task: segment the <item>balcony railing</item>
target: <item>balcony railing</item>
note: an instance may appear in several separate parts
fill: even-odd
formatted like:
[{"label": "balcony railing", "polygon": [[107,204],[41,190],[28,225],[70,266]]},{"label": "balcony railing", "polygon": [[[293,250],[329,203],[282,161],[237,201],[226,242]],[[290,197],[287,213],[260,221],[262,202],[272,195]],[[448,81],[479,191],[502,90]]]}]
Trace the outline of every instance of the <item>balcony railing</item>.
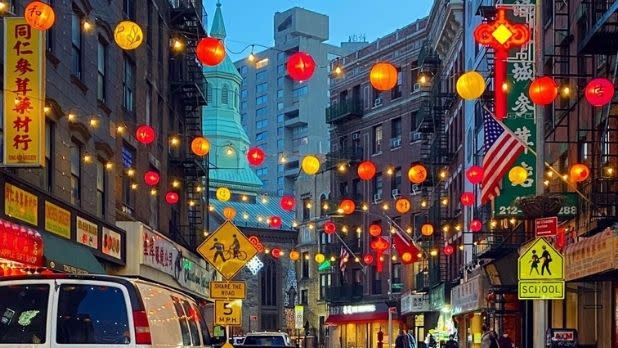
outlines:
[{"label": "balcony railing", "polygon": [[520,246],[528,241],[528,237],[525,233],[523,224],[519,224],[511,229],[506,229],[496,230],[492,233],[479,234],[474,249],[475,254],[478,258],[485,259],[492,259],[509,253],[519,248]]},{"label": "balcony railing", "polygon": [[575,10],[576,18],[585,18],[589,26],[583,38],[578,45],[579,52],[585,54],[614,54],[618,48],[618,27],[616,23],[618,20],[618,0],[590,0],[581,3],[579,7]]},{"label": "balcony railing", "polygon": [[325,300],[330,304],[342,304],[353,303],[361,300],[363,296],[363,286],[359,284],[345,284],[338,287],[331,287],[326,289]]},{"label": "balcony railing", "polygon": [[340,122],[344,120],[348,117],[362,117],[363,113],[363,99],[349,99],[342,102],[337,103],[332,105],[326,109],[326,123],[333,123]]}]

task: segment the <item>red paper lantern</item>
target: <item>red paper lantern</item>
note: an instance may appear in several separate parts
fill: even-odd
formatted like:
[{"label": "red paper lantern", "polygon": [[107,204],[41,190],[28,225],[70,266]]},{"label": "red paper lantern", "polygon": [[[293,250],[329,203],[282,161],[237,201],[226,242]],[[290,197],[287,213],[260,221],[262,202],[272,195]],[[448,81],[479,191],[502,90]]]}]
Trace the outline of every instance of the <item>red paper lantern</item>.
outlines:
[{"label": "red paper lantern", "polygon": [[210,37],[205,37],[200,40],[196,48],[196,55],[198,59],[203,65],[210,66],[215,66],[221,63],[225,57],[225,49],[223,41],[216,38]]},{"label": "red paper lantern", "polygon": [[375,176],[376,172],[376,167],[374,163],[370,161],[364,161],[359,164],[357,172],[360,179],[365,180],[365,181],[370,180]]},{"label": "red paper lantern", "polygon": [[281,217],[277,216],[271,216],[269,223],[270,227],[275,228],[280,228],[282,225],[282,221]]},{"label": "red paper lantern", "polygon": [[572,179],[577,182],[581,182],[586,180],[589,177],[590,171],[587,165],[583,164],[574,164],[571,168],[569,172]]},{"label": "red paper lantern", "polygon": [[472,206],[474,203],[474,194],[471,192],[463,192],[460,199],[462,205],[465,206]]},{"label": "red paper lantern", "polygon": [[168,193],[167,191],[165,198],[167,203],[171,205],[176,204],[179,200],[179,195],[178,193],[173,191],[169,191]]},{"label": "red paper lantern", "polygon": [[610,80],[603,78],[597,78],[590,81],[587,85],[585,89],[585,96],[587,100],[591,105],[596,106],[603,106],[611,102],[613,98],[615,92],[615,88],[613,84]]},{"label": "red paper lantern", "polygon": [[247,158],[250,165],[257,166],[261,165],[264,161],[266,156],[264,151],[261,149],[257,147],[253,147],[248,150],[247,154]]},{"label": "red paper lantern", "polygon": [[529,88],[529,95],[530,99],[534,104],[541,105],[547,105],[552,103],[558,94],[558,86],[554,79],[548,76],[544,76],[536,79],[532,82]]},{"label": "red paper lantern", "polygon": [[55,14],[53,8],[49,5],[40,1],[33,1],[27,5],[24,11],[24,16],[26,21],[32,28],[37,29],[43,31],[48,29],[52,27],[55,21]]},{"label": "red paper lantern", "polygon": [[280,204],[281,208],[286,211],[291,211],[295,209],[296,201],[294,197],[289,195],[288,195],[281,197]]},{"label": "red paper lantern", "polygon": [[324,223],[324,232],[329,235],[335,233],[336,231],[336,224],[331,221],[328,221]]},{"label": "red paper lantern", "polygon": [[160,176],[158,172],[152,170],[150,171],[145,172],[144,177],[144,181],[147,185],[152,186],[154,186],[158,184],[160,179]]},{"label": "red paper lantern", "polygon": [[447,256],[449,256],[453,254],[454,252],[454,247],[452,245],[448,244],[443,249],[444,254]]},{"label": "red paper lantern", "polygon": [[398,72],[396,68],[392,64],[384,62],[375,64],[371,69],[370,74],[370,82],[373,87],[377,90],[382,91],[386,91],[390,90],[396,86],[398,78]]},{"label": "red paper lantern", "polygon": [[271,254],[273,258],[277,259],[281,257],[282,253],[281,249],[276,247],[272,249],[270,253]]},{"label": "red paper lantern", "polygon": [[377,237],[381,235],[382,233],[382,229],[381,225],[377,224],[371,224],[369,227],[369,234],[374,237]]},{"label": "red paper lantern", "polygon": [[136,129],[136,133],[135,136],[137,141],[143,144],[148,144],[152,143],[155,139],[156,135],[155,136],[155,131],[151,126],[147,125],[141,125]]},{"label": "red paper lantern", "polygon": [[481,221],[477,219],[473,219],[470,223],[470,230],[473,232],[478,232],[482,229],[482,225]]},{"label": "red paper lantern", "polygon": [[305,81],[309,79],[313,74],[316,68],[316,64],[314,60],[308,53],[304,52],[297,52],[288,57],[287,64],[287,70],[288,74],[293,80],[300,81]]},{"label": "red paper lantern", "polygon": [[470,183],[475,184],[479,184],[481,183],[483,179],[484,171],[482,167],[476,165],[469,167],[466,172],[466,176]]},{"label": "red paper lantern", "polygon": [[345,199],[343,200],[342,200],[339,206],[339,208],[343,210],[343,214],[348,215],[352,214],[355,211],[356,207],[355,202],[349,199]]},{"label": "red paper lantern", "polygon": [[370,244],[370,248],[376,253],[378,260],[376,271],[379,273],[381,273],[383,269],[382,254],[390,247],[390,243],[382,237],[378,237],[373,239]]},{"label": "red paper lantern", "polygon": [[371,254],[365,254],[363,258],[363,262],[367,265],[369,265],[373,264],[374,258]]}]

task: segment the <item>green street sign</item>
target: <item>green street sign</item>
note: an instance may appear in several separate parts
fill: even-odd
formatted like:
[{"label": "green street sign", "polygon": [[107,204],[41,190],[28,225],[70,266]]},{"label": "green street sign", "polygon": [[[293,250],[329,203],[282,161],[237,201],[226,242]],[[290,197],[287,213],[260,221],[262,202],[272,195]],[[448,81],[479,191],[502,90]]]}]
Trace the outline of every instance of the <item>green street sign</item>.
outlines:
[{"label": "green street sign", "polygon": [[567,193],[563,193],[562,195],[564,199],[560,210],[557,215],[560,218],[568,218],[576,216],[578,214],[579,204],[579,196],[577,193],[569,192]]}]

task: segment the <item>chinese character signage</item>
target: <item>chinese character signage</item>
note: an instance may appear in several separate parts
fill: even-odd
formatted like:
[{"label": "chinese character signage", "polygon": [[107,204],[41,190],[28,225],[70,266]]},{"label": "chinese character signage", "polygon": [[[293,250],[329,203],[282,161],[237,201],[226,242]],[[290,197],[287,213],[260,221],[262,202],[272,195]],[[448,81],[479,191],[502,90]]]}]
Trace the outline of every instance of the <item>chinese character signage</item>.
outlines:
[{"label": "chinese character signage", "polygon": [[5,186],[5,215],[24,221],[34,226],[38,226],[38,197],[13,185],[6,183]]},{"label": "chinese character signage", "polygon": [[61,208],[47,201],[45,203],[45,230],[70,240],[71,234],[71,215],[69,211]]},{"label": "chinese character signage", "polygon": [[150,231],[145,228],[142,231],[142,240],[143,250],[141,263],[166,273],[177,278],[181,267],[176,267],[177,263],[180,266],[180,262],[178,249],[174,245],[174,244],[158,234]]},{"label": "chinese character signage", "polygon": [[88,246],[94,249],[98,249],[98,225],[77,215],[76,222],[77,242],[84,245]]},{"label": "chinese character signage", "polygon": [[110,229],[103,227],[102,246],[102,252],[107,255],[117,259],[122,259],[121,248],[122,248],[121,241],[121,234],[118,233]]},{"label": "chinese character signage", "polygon": [[[529,41],[522,46],[510,50],[507,60],[507,81],[509,88],[507,99],[507,115],[503,122],[506,127],[518,137],[531,149],[536,151],[536,115],[535,106],[528,96],[528,89],[535,76],[534,36],[535,32],[531,30]],[[512,166],[520,166],[528,170],[528,179],[522,183],[512,183],[506,174],[502,180],[502,187],[500,195],[494,200],[494,216],[499,217],[523,216],[523,214],[516,204],[518,198],[536,195],[536,156],[526,149],[514,162]],[[506,14],[513,23],[522,23],[533,29],[535,23],[535,1],[522,2],[517,0],[509,0],[498,6],[507,9]]]},{"label": "chinese character signage", "polygon": [[4,40],[5,44],[4,57],[4,91],[3,110],[4,148],[3,165],[17,167],[37,167],[44,166],[45,134],[44,130],[45,78],[45,62],[43,33],[30,27],[23,18],[4,17]]}]

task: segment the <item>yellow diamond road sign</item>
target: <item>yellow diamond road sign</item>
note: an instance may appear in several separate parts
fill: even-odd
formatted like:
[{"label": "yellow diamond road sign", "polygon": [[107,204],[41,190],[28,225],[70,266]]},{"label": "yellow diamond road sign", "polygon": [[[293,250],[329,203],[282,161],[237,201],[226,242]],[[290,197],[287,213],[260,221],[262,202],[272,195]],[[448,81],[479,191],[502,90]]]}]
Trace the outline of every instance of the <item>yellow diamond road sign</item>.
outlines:
[{"label": "yellow diamond road sign", "polygon": [[563,256],[550,244],[543,238],[537,238],[518,259],[518,276],[519,280],[564,280],[564,263]]},{"label": "yellow diamond road sign", "polygon": [[206,260],[215,267],[216,270],[226,279],[232,279],[245,265],[249,261],[257,254],[257,250],[243,233],[230,221],[226,221],[197,248],[197,252]]}]

